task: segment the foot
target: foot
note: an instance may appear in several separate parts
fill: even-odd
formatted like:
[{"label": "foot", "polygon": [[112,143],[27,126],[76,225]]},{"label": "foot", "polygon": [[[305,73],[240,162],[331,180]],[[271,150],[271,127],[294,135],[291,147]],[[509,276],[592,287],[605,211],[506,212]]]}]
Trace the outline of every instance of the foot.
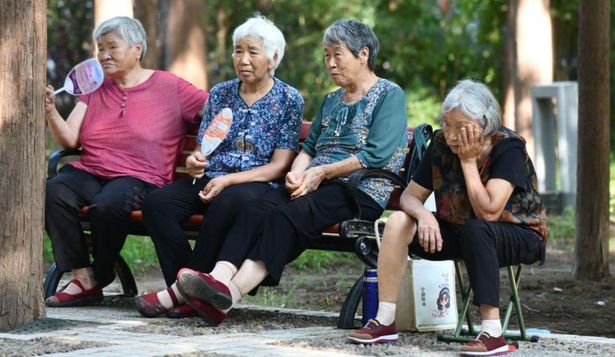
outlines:
[{"label": "foot", "polygon": [[166,315],[169,318],[182,318],[193,317],[198,316],[196,311],[189,305],[186,303],[182,304],[169,310]]},{"label": "foot", "polygon": [[479,356],[485,356],[502,355],[509,352],[509,347],[502,335],[498,337],[492,337],[486,332],[481,332],[476,339],[472,340],[460,347],[459,353],[462,355]]},{"label": "foot", "polygon": [[211,326],[213,327],[217,326],[226,318],[227,314],[208,303],[200,300],[196,298],[190,297],[186,301],[189,306],[200,316],[207,326]]},{"label": "foot", "polygon": [[398,341],[398,335],[395,322],[390,325],[386,326],[381,325],[376,319],[372,319],[362,328],[352,332],[348,335],[348,339],[352,342],[365,344],[378,343],[388,343]]},{"label": "foot", "polygon": [[82,283],[77,279],[73,279],[61,289],[53,295],[45,300],[45,304],[50,307],[66,307],[85,306],[100,303],[103,299],[103,295],[101,286],[97,285],[89,289],[85,289]]},{"label": "foot", "polygon": [[210,304],[217,309],[221,310],[230,308],[232,304],[232,298],[229,288],[223,283],[217,280],[211,276],[188,268],[183,268],[178,272],[177,281],[177,285],[180,292],[186,299],[190,298],[194,298]]},{"label": "foot", "polygon": [[158,292],[155,292],[141,295],[135,298],[135,302],[136,308],[139,313],[145,317],[158,317],[168,312],[175,307],[181,305],[181,304],[175,293],[170,286],[166,291],[170,297],[171,300],[171,304],[166,306],[161,302],[158,296]]}]

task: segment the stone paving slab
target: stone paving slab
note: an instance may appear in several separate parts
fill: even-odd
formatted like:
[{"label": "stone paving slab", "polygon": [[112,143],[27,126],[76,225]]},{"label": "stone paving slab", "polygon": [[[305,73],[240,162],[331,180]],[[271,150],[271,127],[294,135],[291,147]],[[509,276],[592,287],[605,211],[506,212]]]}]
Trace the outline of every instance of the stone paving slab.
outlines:
[{"label": "stone paving slab", "polygon": [[[348,344],[345,340],[348,331],[336,329],[332,325],[275,329],[256,328],[252,331],[237,331],[232,327],[225,329],[208,329],[205,334],[182,334],[186,329],[186,324],[180,329],[168,328],[169,324],[180,324],[180,320],[143,318],[133,309],[100,306],[68,309],[48,308],[48,319],[36,321],[7,333],[0,333],[0,356],[38,355],[47,353],[46,356],[196,356],[237,356],[260,357],[297,356],[406,356],[410,355],[431,356],[456,356],[458,344],[439,343],[435,339],[436,333],[400,333],[400,343],[394,345],[367,346]],[[521,342],[521,348],[512,356],[615,356],[615,339],[597,337],[554,334],[544,334],[538,343]],[[337,318],[335,313],[248,306],[239,306],[238,314],[246,314],[252,311],[264,311],[271,314],[288,314],[291,321],[294,317]],[[167,328],[162,331],[151,327],[162,322]],[[191,322],[199,326],[201,322],[196,319]]]}]

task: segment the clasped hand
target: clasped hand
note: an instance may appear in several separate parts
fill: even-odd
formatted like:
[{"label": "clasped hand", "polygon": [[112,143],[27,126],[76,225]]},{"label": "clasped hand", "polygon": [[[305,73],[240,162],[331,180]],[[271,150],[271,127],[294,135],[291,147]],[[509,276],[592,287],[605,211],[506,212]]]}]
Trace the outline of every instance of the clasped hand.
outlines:
[{"label": "clasped hand", "polygon": [[301,173],[291,171],[286,175],[285,186],[287,190],[290,194],[292,199],[297,198],[317,189],[322,181],[325,179],[325,173],[323,167],[312,167]]},{"label": "clasped hand", "polygon": [[220,176],[212,179],[207,183],[203,190],[198,193],[200,200],[205,203],[209,203],[229,185],[229,183],[226,176]]}]

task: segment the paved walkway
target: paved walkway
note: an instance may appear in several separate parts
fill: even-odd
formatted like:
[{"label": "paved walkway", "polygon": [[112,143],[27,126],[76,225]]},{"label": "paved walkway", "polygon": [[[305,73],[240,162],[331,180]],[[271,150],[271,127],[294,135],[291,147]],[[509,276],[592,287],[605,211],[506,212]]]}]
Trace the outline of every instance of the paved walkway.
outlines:
[{"label": "paved walkway", "polygon": [[[280,356],[361,356],[370,355],[405,356],[410,355],[433,356],[455,356],[458,345],[435,342],[435,334],[402,333],[400,343],[392,345],[364,346],[345,343],[346,331],[332,327],[336,317],[333,313],[242,306],[219,328],[204,328],[197,318],[179,320],[142,318],[133,309],[101,306],[95,307],[64,309],[48,308],[48,319],[33,322],[8,333],[0,333],[0,356],[46,355],[51,356],[160,356],[164,355],[273,357]],[[546,332],[537,343],[523,343],[514,356],[600,356],[615,355],[615,339],[553,334]],[[289,327],[285,325],[276,325],[265,317],[283,314],[298,325],[304,320],[323,320],[322,326],[312,324],[308,327]],[[245,315],[254,315],[251,321],[231,321]]]}]

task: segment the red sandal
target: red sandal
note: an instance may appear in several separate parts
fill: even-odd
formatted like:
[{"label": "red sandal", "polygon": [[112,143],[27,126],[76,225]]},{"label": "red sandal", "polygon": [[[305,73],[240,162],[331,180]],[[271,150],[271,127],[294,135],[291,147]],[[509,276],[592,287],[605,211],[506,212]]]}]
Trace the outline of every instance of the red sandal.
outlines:
[{"label": "red sandal", "polygon": [[179,301],[172,288],[168,287],[166,290],[172,300],[173,306],[169,308],[163,306],[160,302],[157,296],[157,292],[150,293],[144,294],[135,298],[136,309],[140,312],[139,313],[145,317],[158,317],[168,312],[174,308],[180,305]]},{"label": "red sandal", "polygon": [[[101,286],[97,285],[89,289],[85,289],[82,284],[78,279],[73,279],[53,295],[45,300],[45,304],[50,307],[71,307],[93,305],[103,301],[103,295]],[[72,283],[81,288],[81,292],[74,294],[65,293],[64,290]]]}]

